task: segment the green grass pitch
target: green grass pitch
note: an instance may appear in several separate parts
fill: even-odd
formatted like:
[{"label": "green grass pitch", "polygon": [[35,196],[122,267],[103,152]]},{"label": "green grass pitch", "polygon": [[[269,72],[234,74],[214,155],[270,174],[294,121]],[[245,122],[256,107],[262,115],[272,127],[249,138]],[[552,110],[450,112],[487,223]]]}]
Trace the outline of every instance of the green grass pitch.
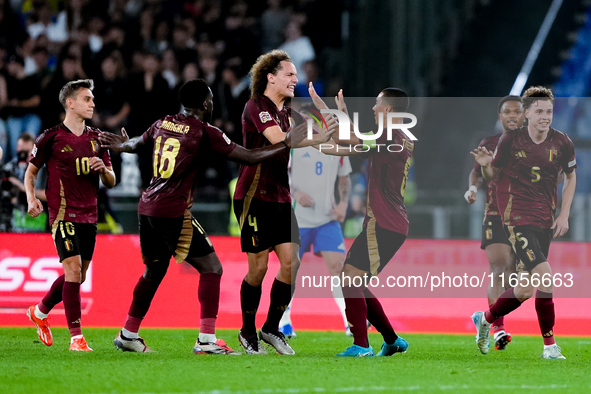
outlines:
[{"label": "green grass pitch", "polygon": [[[270,349],[268,356],[239,356],[193,355],[192,350],[197,330],[142,330],[141,334],[157,353],[147,354],[124,353],[114,350],[113,341],[118,329],[83,329],[93,353],[72,353],[68,351],[69,335],[65,328],[54,328],[54,345],[48,348],[37,339],[35,328],[26,328],[0,328],[0,393],[200,393],[204,394],[341,393],[355,392],[378,393],[400,392],[491,393],[503,394],[517,392],[544,393],[591,393],[591,338],[559,337],[558,342],[568,360],[544,360],[540,358],[542,345],[540,337],[517,336],[504,352],[491,350],[487,356],[479,354],[472,335],[451,335],[401,334],[410,344],[409,352],[385,358],[338,358],[333,356],[352,343],[342,332],[300,332],[291,342],[297,356],[280,356]],[[231,347],[240,350],[235,331],[218,331],[218,337],[226,340]],[[381,343],[379,335],[371,332],[370,340],[377,352]]]}]

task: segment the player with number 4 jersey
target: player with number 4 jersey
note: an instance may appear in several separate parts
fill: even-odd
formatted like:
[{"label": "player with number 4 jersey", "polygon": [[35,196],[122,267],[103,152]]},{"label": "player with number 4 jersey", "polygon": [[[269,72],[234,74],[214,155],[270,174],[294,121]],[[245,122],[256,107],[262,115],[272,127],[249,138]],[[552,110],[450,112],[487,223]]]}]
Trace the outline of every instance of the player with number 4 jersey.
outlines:
[{"label": "player with number 4 jersey", "polygon": [[[213,94],[204,79],[190,80],[182,86],[179,92],[179,100],[185,109],[184,113],[167,116],[157,121],[141,136],[129,140],[124,129],[121,136],[103,132],[100,137],[103,146],[122,152],[135,152],[141,146],[152,147],[153,175],[149,186],[142,194],[138,207],[141,251],[145,269],[134,290],[132,303],[124,327],[115,339],[115,346],[123,351],[144,352],[151,351],[138,334],[141,323],[166,272],[172,256],[179,263],[185,261],[200,272],[198,296],[201,308],[200,334],[194,347],[195,354],[216,354],[239,355],[215,336],[215,325],[218,311],[222,268],[211,241],[203,228],[191,214],[192,198],[198,170],[197,163],[200,153],[206,150],[212,150],[242,164],[251,165],[289,150],[292,140],[290,135],[275,145],[249,151],[231,141],[222,131],[206,122],[211,116],[213,108]],[[301,141],[305,134],[305,128],[298,128],[293,141]],[[195,312],[190,310],[188,318],[192,318]]]}]

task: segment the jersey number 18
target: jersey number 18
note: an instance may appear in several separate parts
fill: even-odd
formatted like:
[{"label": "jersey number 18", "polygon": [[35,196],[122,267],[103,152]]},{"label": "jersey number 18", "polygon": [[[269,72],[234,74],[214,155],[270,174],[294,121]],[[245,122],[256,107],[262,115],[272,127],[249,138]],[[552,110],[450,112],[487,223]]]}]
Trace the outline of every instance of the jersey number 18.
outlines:
[{"label": "jersey number 18", "polygon": [[172,138],[167,138],[161,146],[162,136],[159,136],[156,140],[154,149],[153,168],[153,172],[154,178],[157,178],[159,174],[163,179],[169,178],[172,176],[176,162],[176,156],[178,155],[180,147],[180,143],[178,139]]}]

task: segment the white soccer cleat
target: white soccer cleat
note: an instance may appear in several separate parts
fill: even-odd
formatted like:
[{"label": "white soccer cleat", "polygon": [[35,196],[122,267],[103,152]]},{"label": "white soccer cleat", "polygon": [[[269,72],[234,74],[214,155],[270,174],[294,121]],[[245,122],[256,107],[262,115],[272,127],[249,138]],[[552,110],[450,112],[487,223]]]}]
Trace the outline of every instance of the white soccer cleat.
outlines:
[{"label": "white soccer cleat", "polygon": [[272,333],[263,332],[262,328],[259,332],[260,339],[271,346],[275,348],[278,353],[282,355],[295,355],[295,352],[290,346],[287,342],[284,335],[280,332]]},{"label": "white soccer cleat", "polygon": [[215,342],[209,342],[203,343],[199,341],[196,343],[193,350],[195,354],[213,354],[236,355],[241,355],[241,353],[233,350],[227,345],[223,339],[220,339]]},{"label": "white soccer cleat", "polygon": [[495,350],[504,350],[509,343],[511,342],[512,338],[511,334],[504,331],[500,331],[494,334],[494,346]]},{"label": "white soccer cleat", "polygon": [[267,355],[266,351],[259,341],[259,340],[256,334],[252,335],[248,337],[244,337],[239,330],[238,337],[240,344],[244,347],[246,354],[259,355]]},{"label": "white soccer cleat", "polygon": [[561,349],[556,343],[552,345],[544,348],[543,352],[541,356],[542,358],[547,359],[567,359],[561,353]]},{"label": "white soccer cleat", "polygon": [[491,324],[487,322],[482,311],[476,311],[471,317],[472,320],[477,329],[476,342],[479,349],[482,354],[486,354],[489,352],[490,346],[489,336],[490,332]]},{"label": "white soccer cleat", "polygon": [[144,339],[140,337],[132,339],[126,339],[122,337],[121,333],[120,331],[114,341],[114,344],[117,350],[144,353],[154,352],[145,344]]}]

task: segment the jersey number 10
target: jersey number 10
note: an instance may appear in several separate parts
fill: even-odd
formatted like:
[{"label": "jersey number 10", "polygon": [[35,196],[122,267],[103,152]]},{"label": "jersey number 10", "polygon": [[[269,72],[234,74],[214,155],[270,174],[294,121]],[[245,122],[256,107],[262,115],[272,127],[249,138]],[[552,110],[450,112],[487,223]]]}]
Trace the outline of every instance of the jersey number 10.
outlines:
[{"label": "jersey number 10", "polygon": [[81,173],[85,175],[89,174],[90,170],[89,157],[85,157],[81,158],[76,158],[76,169],[77,175],[81,175]]}]

